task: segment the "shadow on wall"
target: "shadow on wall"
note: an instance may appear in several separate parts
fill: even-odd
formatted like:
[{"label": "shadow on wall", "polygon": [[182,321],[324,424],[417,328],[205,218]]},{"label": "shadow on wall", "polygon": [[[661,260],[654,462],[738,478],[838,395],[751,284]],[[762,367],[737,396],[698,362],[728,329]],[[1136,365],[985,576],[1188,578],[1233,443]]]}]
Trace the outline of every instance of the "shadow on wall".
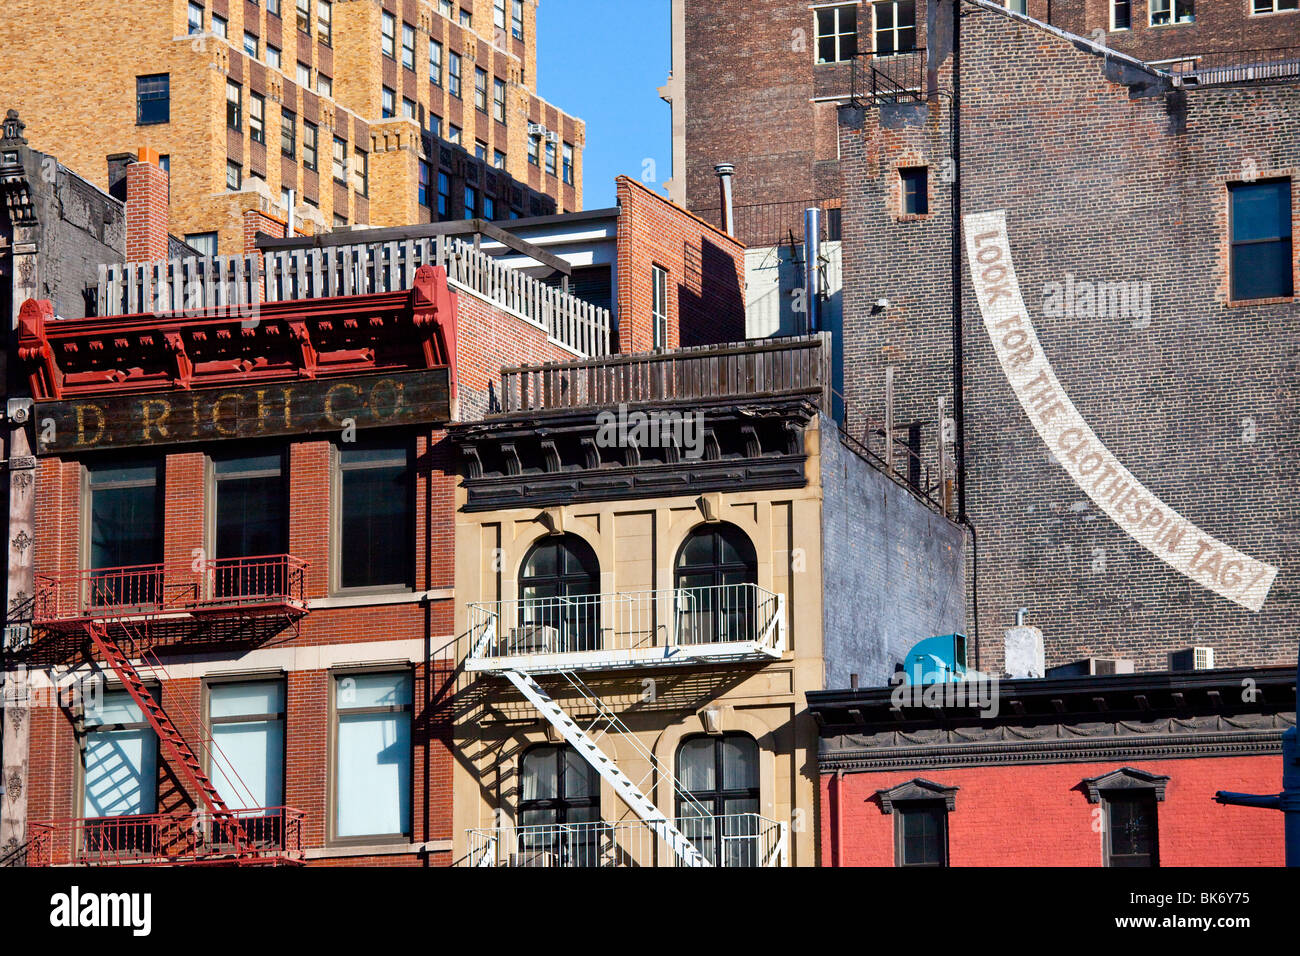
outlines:
[{"label": "shadow on wall", "polygon": [[[678,285],[679,344],[683,347],[742,341],[745,337],[745,301],[735,257],[704,237],[701,246],[698,269],[699,293],[695,292],[684,283]],[[688,275],[695,253],[688,241],[683,253]]]}]

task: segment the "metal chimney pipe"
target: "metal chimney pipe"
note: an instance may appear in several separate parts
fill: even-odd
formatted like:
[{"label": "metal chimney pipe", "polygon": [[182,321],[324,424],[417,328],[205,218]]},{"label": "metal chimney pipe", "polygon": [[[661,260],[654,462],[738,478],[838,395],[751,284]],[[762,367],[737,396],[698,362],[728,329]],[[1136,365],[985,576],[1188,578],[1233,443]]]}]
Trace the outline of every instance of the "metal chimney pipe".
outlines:
[{"label": "metal chimney pipe", "polygon": [[820,216],[821,211],[817,206],[805,209],[804,236],[805,302],[808,320],[806,331],[810,333],[818,331],[820,323],[819,306]]},{"label": "metal chimney pipe", "polygon": [[721,222],[723,231],[730,235],[734,236],[734,213],[732,187],[732,179],[735,169],[734,164],[728,163],[723,163],[715,165],[715,172],[719,179],[720,185]]},{"label": "metal chimney pipe", "polygon": [[859,689],[859,673],[850,673],[850,687],[853,691]]},{"label": "metal chimney pipe", "polygon": [[286,227],[286,238],[289,239],[295,238],[296,226],[296,190],[290,188],[287,192],[288,206],[286,217],[287,222]]},{"label": "metal chimney pipe", "polygon": [[1023,607],[1017,610],[1015,622],[1017,627],[1024,626],[1025,621],[1029,608]]}]

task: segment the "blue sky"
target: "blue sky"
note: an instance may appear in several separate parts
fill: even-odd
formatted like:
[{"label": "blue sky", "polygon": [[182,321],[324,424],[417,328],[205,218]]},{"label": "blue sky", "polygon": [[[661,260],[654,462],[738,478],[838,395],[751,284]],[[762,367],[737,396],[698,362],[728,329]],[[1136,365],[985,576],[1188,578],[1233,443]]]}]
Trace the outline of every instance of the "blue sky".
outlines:
[{"label": "blue sky", "polygon": [[640,180],[646,160],[654,161],[654,187],[660,191],[671,175],[671,120],[669,107],[655,92],[666,80],[671,66],[670,0],[541,0],[538,15],[538,92],[543,98],[586,122],[586,144],[584,156],[584,207],[590,209],[615,205],[614,177],[623,173]]}]

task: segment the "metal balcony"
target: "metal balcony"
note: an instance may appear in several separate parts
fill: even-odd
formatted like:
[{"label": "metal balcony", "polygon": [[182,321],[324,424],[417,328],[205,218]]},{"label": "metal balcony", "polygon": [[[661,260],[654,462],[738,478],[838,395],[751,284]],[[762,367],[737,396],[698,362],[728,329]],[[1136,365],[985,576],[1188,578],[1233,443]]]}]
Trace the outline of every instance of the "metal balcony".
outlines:
[{"label": "metal balcony", "polygon": [[[595,867],[668,867],[678,865],[678,858],[639,820],[560,824],[468,830],[466,865],[480,867],[560,868]],[[688,838],[712,866],[734,868],[783,867],[788,865],[788,826],[755,814],[736,814],[724,816],[682,817],[672,822]]]},{"label": "metal balcony", "polygon": [[465,669],[486,672],[514,671],[535,674],[689,664],[778,660],[785,648],[785,597],[752,584],[530,599],[469,605],[470,652]]},{"label": "metal balcony", "polygon": [[278,807],[230,811],[230,817],[221,818],[202,812],[69,819],[30,824],[26,858],[27,866],[77,865],[88,866],[227,865],[296,865],[302,861],[302,812],[292,808]]}]

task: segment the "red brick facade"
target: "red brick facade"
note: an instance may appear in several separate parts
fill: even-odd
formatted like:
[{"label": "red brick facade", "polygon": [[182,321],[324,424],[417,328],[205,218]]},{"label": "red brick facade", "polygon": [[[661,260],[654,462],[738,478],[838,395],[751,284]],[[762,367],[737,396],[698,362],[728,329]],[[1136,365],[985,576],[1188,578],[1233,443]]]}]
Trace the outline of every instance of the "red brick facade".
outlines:
[{"label": "red brick facade", "polygon": [[141,150],[140,160],[127,166],[127,201],[126,206],[127,228],[126,258],[128,262],[162,261],[168,258],[169,195],[168,174],[159,167],[157,154]]},{"label": "red brick facade", "polygon": [[654,266],[667,271],[667,341],[657,344],[667,348],[736,341],[745,338],[744,245],[628,177],[620,176],[617,181],[618,216],[618,311],[620,318],[618,352],[642,352],[655,347],[652,323]]},{"label": "red brick facade", "polygon": [[1216,805],[1212,797],[1221,788],[1262,794],[1277,791],[1281,759],[1275,755],[1184,759],[1132,763],[1074,763],[1002,767],[973,767],[821,775],[819,852],[823,865],[894,867],[896,816],[883,813],[878,792],[920,777],[946,787],[958,787],[948,819],[949,858],[951,866],[1102,866],[1104,858],[1101,806],[1089,802],[1082,781],[1128,766],[1170,778],[1162,802],[1157,804],[1160,866],[1279,866],[1283,865],[1282,814],[1257,809]]}]

